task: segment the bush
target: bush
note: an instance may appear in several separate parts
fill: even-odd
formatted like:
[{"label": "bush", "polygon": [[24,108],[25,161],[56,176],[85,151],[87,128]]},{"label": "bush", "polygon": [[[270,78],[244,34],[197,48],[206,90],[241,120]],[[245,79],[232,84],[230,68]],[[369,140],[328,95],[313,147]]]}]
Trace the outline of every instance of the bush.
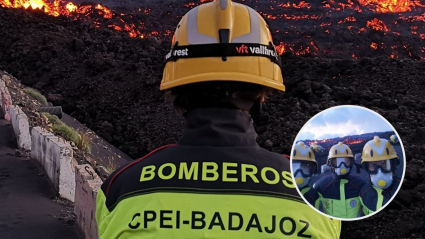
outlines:
[{"label": "bush", "polygon": [[45,97],[39,92],[37,90],[30,88],[24,88],[23,91],[30,95],[44,105],[47,105],[47,101]]},{"label": "bush", "polygon": [[63,124],[63,122],[55,115],[49,114],[51,113],[44,112],[43,113],[53,125],[58,124]]},{"label": "bush", "polygon": [[79,132],[76,131],[72,128],[63,123],[56,115],[48,114],[50,113],[43,112],[43,113],[48,119],[52,124],[52,129],[54,133],[61,136],[67,140],[67,141],[71,141],[74,142],[79,149],[83,150],[88,153],[91,153],[91,144],[93,137],[91,136],[89,131],[83,132],[79,131]]},{"label": "bush", "polygon": [[76,143],[79,137],[79,135],[75,130],[68,126],[62,123],[63,124],[54,124],[52,128],[54,133],[59,135],[66,139],[67,141],[71,141],[75,143]]}]

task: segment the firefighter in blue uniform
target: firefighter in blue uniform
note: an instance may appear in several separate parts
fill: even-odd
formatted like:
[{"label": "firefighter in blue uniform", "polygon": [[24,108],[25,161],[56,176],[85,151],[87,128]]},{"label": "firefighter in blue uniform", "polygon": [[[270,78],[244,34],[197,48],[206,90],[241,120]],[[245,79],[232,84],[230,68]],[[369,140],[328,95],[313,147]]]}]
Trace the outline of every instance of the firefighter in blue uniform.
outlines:
[{"label": "firefighter in blue uniform", "polygon": [[354,165],[354,157],[350,148],[341,142],[331,147],[326,164],[330,167],[333,173],[324,176],[316,182],[313,186],[316,190],[323,205],[324,213],[334,217],[347,219],[358,217],[361,212],[361,204],[358,196],[361,188],[366,184],[366,181],[358,175],[354,175],[350,174],[351,170]]},{"label": "firefighter in blue uniform", "polygon": [[319,197],[315,189],[309,186],[310,181],[312,176],[317,173],[318,165],[312,148],[300,141],[295,144],[294,150],[292,156],[292,170],[295,180],[297,186],[301,193],[308,202],[314,207],[319,208]]},{"label": "firefighter in blue uniform", "polygon": [[392,143],[393,145],[399,143],[398,137],[396,135],[391,135],[390,138],[391,145]]},{"label": "firefighter in blue uniform", "polygon": [[[400,185],[400,178],[395,174],[396,166],[400,164],[400,160],[391,143],[387,140],[375,136],[374,139],[369,141],[364,145],[362,153],[362,169],[368,172],[369,174],[370,183],[363,186],[360,192],[360,197],[363,208],[362,208],[364,215],[368,215],[382,208],[393,197]],[[392,137],[391,141],[395,141]]]}]

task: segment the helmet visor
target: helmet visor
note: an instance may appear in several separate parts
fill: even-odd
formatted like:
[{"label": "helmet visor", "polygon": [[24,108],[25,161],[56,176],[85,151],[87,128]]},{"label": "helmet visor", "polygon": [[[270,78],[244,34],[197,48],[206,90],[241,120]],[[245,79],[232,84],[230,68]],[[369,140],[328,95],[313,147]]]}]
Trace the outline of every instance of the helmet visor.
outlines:
[{"label": "helmet visor", "polygon": [[334,158],[330,159],[330,165],[335,168],[339,168],[343,165],[345,165],[346,168],[349,168],[353,166],[354,162],[353,158],[346,157],[343,157],[339,158]]},{"label": "helmet visor", "polygon": [[377,173],[379,168],[384,172],[390,172],[392,171],[392,167],[393,165],[392,161],[388,159],[389,160],[385,160],[373,162],[368,162],[366,166],[367,171],[371,174],[375,174]]},{"label": "helmet visor", "polygon": [[292,163],[293,169],[293,173],[295,177],[296,177],[298,173],[301,173],[303,177],[311,177],[316,171],[316,166],[313,162],[301,161],[295,161]]}]

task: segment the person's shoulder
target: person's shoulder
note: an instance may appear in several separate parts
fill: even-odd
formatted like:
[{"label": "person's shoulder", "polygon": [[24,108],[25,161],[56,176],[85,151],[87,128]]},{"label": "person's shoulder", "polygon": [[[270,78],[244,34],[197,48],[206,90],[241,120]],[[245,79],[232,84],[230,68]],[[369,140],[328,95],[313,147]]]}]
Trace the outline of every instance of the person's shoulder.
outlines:
[{"label": "person's shoulder", "polygon": [[372,186],[373,187],[370,183],[365,183],[360,190],[359,194],[362,198],[363,197],[370,192],[372,191],[370,190],[374,191],[376,190],[372,190]]},{"label": "person's shoulder", "polygon": [[305,194],[312,195],[317,195],[317,190],[313,187],[309,187],[308,190],[306,190]]},{"label": "person's shoulder", "polygon": [[262,161],[269,161],[269,163],[279,165],[284,165],[285,167],[289,167],[290,165],[290,159],[289,155],[276,153],[277,152],[272,152],[266,149],[259,147],[258,146],[259,154],[262,155]]},{"label": "person's shoulder", "polygon": [[332,174],[325,174],[327,175],[322,175],[322,177],[317,181],[315,183],[313,188],[317,191],[325,190],[327,186],[328,186],[335,181],[335,179]]},{"label": "person's shoulder", "polygon": [[401,182],[401,178],[394,174],[394,178],[393,176],[395,182],[397,183],[395,184],[400,184]]},{"label": "person's shoulder", "polygon": [[395,193],[399,187],[401,183],[401,178],[400,178],[397,176],[395,176],[393,180],[393,184],[389,187],[389,190],[392,192],[390,193]]},{"label": "person's shoulder", "polygon": [[271,158],[279,160],[285,159],[284,160],[289,163],[290,159],[290,156],[286,154],[282,154],[275,152],[273,152],[261,147],[259,147],[256,149],[260,151],[260,153],[267,155]]},{"label": "person's shoulder", "polygon": [[[108,196],[109,192],[112,188],[119,188],[119,185],[126,184],[131,177],[139,177],[140,173],[140,169],[145,165],[154,162],[153,158],[160,156],[160,154],[165,152],[169,148],[176,145],[165,145],[154,150],[142,157],[128,163],[122,166],[110,174],[106,180],[103,183],[101,187],[102,190],[105,194],[105,196]],[[113,187],[114,184],[117,187]]]},{"label": "person's shoulder", "polygon": [[362,186],[368,182],[361,176],[357,174],[350,174],[348,177],[349,181],[359,184]]}]

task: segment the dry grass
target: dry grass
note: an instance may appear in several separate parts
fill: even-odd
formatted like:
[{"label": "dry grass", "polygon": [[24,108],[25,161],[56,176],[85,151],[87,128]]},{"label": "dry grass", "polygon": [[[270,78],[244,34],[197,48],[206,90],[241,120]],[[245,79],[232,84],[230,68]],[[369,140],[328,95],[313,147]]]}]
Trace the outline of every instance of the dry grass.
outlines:
[{"label": "dry grass", "polygon": [[88,153],[91,153],[91,144],[93,139],[93,135],[88,131],[82,132],[84,131],[78,131],[79,136],[76,142],[75,142],[77,147],[84,151]]},{"label": "dry grass", "polygon": [[106,168],[110,174],[111,173],[114,172],[117,168],[116,162],[115,161],[113,157],[112,156],[108,156],[108,164]]}]

